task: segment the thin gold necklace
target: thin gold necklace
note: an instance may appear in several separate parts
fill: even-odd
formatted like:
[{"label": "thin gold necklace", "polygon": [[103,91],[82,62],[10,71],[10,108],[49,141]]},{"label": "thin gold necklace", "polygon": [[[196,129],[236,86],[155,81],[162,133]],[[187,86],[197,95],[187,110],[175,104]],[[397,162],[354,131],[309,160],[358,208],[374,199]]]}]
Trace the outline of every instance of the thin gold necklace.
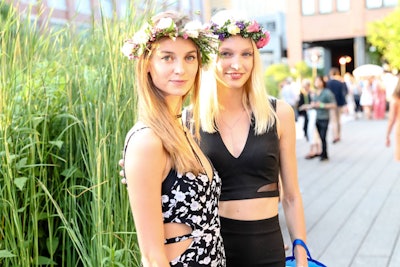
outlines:
[{"label": "thin gold necklace", "polygon": [[242,115],[246,113],[244,109],[243,110],[242,112],[236,120],[232,125],[231,127],[228,123],[226,123],[222,117],[221,115],[221,119],[222,123],[226,125],[229,129],[230,130],[232,130],[241,119],[244,116]]}]

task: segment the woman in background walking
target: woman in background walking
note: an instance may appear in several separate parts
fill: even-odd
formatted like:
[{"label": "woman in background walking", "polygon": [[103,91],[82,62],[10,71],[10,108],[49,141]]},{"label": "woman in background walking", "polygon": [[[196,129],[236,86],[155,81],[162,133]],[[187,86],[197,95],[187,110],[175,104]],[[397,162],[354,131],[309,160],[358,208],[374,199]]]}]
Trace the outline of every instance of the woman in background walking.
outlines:
[{"label": "woman in background walking", "polygon": [[395,154],[394,156],[396,161],[400,161],[400,77],[393,93],[392,98],[390,104],[389,111],[388,124],[386,134],[386,145],[388,148],[391,144],[391,141],[390,136],[393,128],[395,125],[395,132],[394,136],[395,140]]}]

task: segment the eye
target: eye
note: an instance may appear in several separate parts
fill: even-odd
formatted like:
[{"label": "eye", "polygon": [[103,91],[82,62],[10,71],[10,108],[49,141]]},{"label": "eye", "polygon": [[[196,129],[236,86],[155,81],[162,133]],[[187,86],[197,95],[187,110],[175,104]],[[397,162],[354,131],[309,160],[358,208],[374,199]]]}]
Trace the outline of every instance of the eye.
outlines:
[{"label": "eye", "polygon": [[161,60],[168,62],[173,60],[173,57],[170,55],[166,55],[162,57],[161,56]]},{"label": "eye", "polygon": [[232,57],[233,53],[225,51],[222,51],[219,53],[220,57],[225,58]]},{"label": "eye", "polygon": [[187,61],[192,62],[196,60],[198,58],[194,55],[188,55],[186,58]]},{"label": "eye", "polygon": [[245,57],[252,57],[253,56],[253,52],[244,52],[242,55]]}]

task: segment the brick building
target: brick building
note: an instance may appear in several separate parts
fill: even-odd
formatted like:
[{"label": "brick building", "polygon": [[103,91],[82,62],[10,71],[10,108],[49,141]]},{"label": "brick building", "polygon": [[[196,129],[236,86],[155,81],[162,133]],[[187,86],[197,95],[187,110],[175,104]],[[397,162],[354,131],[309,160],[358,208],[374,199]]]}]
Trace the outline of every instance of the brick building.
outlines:
[{"label": "brick building", "polygon": [[292,65],[303,59],[310,64],[316,64],[318,68],[323,68],[326,72],[332,66],[340,67],[339,59],[348,57],[347,62],[344,62],[345,71],[351,71],[356,67],[363,64],[370,63],[369,53],[373,51],[374,47],[370,47],[366,41],[367,25],[370,22],[382,19],[395,9],[398,4],[398,0],[315,0],[303,0],[299,1],[290,1],[290,5],[288,5],[286,14],[288,63]]}]

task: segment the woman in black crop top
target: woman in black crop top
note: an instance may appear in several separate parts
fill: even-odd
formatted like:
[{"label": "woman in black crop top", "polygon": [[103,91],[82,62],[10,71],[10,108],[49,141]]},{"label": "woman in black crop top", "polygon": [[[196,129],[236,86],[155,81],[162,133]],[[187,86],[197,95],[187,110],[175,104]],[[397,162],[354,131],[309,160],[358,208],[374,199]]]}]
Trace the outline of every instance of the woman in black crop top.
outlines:
[{"label": "woman in black crop top", "polygon": [[131,40],[127,40],[122,50],[130,59],[137,59],[135,72],[137,83],[136,89],[138,94],[138,120],[126,137],[124,152],[124,162],[126,182],[140,250],[142,266],[177,266],[204,267],[208,266],[225,267],[224,247],[220,233],[220,223],[218,215],[218,201],[221,190],[221,181],[217,173],[190,134],[186,134],[186,130],[181,119],[182,104],[191,89],[196,97],[199,90],[200,68],[208,59],[207,53],[213,48],[209,45],[213,42],[208,32],[187,19],[187,17],[175,12],[164,12],[154,17],[150,23],[145,25]]},{"label": "woman in black crop top", "polygon": [[[279,199],[282,202],[291,239],[306,239],[306,230],[301,196],[298,183],[295,149],[295,123],[293,109],[285,102],[268,97],[264,85],[261,68],[261,59],[258,50],[268,43],[269,35],[254,21],[242,20],[240,14],[234,14],[229,11],[220,11],[211,20],[211,29],[221,39],[214,67],[208,75],[215,76],[214,85],[212,77],[206,77],[201,81],[200,114],[201,133],[200,146],[205,154],[211,159],[222,180],[222,190],[219,208],[221,223],[221,231],[224,242],[228,267],[256,267],[285,267],[285,254],[283,240],[278,218]],[[302,247],[296,245],[295,252],[298,266],[307,266],[306,253]]]}]

